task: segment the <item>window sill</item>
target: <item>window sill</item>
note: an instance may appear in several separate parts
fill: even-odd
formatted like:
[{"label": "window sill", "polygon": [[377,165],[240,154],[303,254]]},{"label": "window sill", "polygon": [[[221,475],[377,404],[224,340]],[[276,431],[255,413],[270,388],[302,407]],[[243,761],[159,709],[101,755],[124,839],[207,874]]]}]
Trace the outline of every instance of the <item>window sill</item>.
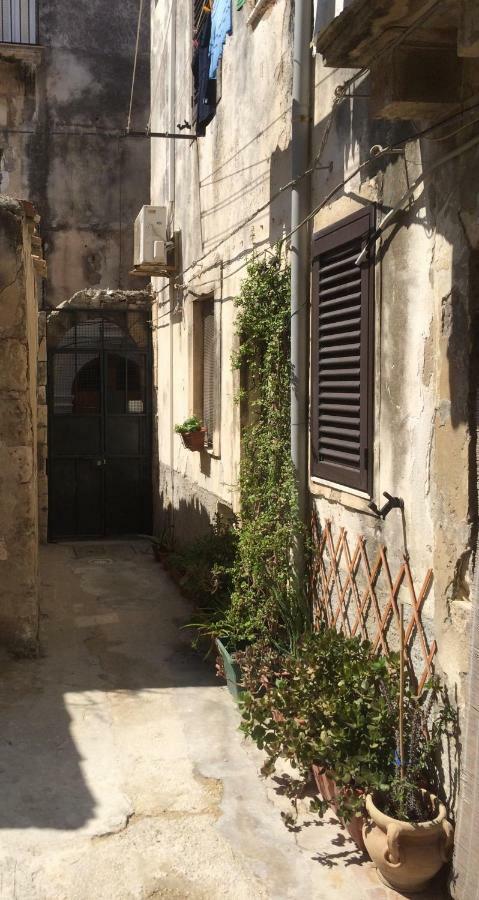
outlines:
[{"label": "window sill", "polygon": [[310,492],[313,497],[319,498],[338,503],[349,508],[375,518],[374,513],[370,510],[368,505],[371,500],[371,495],[353,488],[341,485],[321,479],[310,477]]},{"label": "window sill", "polygon": [[35,44],[7,43],[0,42],[0,59],[14,60],[31,66],[35,69],[41,62],[43,49],[41,45]]},{"label": "window sill", "polygon": [[258,0],[249,15],[246,24],[251,27],[255,27],[258,22],[263,15],[266,10],[276,1],[274,0]]}]

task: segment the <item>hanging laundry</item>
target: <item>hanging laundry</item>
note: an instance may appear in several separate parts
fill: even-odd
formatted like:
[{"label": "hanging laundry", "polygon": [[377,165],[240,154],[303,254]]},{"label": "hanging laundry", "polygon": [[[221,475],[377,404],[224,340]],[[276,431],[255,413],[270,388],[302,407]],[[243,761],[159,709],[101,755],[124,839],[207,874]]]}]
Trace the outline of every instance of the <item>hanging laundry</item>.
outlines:
[{"label": "hanging laundry", "polygon": [[198,33],[193,39],[193,53],[192,64],[194,88],[193,104],[196,109],[196,133],[202,135],[206,126],[211,120],[215,114],[216,92],[216,82],[208,77],[210,65],[209,52],[211,33],[211,14],[205,5],[203,9],[203,19]]},{"label": "hanging laundry", "polygon": [[209,71],[209,76],[211,79],[216,78],[218,64],[223,52],[223,48],[227,35],[232,34],[232,4],[231,0],[214,0],[211,18],[211,33],[209,49],[210,60]]}]

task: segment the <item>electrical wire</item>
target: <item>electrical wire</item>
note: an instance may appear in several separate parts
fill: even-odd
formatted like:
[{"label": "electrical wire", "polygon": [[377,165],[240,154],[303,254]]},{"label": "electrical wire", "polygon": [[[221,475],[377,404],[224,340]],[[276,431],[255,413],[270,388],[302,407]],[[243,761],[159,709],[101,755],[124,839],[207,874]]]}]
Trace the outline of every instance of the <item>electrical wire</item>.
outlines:
[{"label": "electrical wire", "polygon": [[139,0],[139,8],[137,28],[135,51],[132,78],[129,109],[127,127],[126,131],[129,132],[131,124],[133,102],[136,74],[140,40],[141,24],[144,0]]},{"label": "electrical wire", "polygon": [[427,137],[424,139],[434,142],[443,142],[448,140],[475,124],[479,123],[479,117],[469,122],[464,124],[455,130],[445,135],[440,136],[435,138],[433,137]]},{"label": "electrical wire", "polygon": [[[465,144],[443,157],[433,165],[429,171],[421,175],[391,211],[387,214],[380,227],[371,238],[369,244],[377,239],[396,213],[424,180],[434,171],[442,165],[461,154],[479,143],[479,135]],[[357,167],[344,179],[335,186],[328,194],[297,226],[284,236],[279,243],[283,245],[296,231],[303,227],[332,200],[335,195],[342,189],[366,167],[389,153],[394,147],[387,147],[382,152],[372,159],[368,159]],[[206,267],[202,267],[199,276],[218,266],[217,261]],[[248,265],[250,260],[246,259],[233,273],[227,274],[230,277],[243,269]],[[198,260],[182,271],[182,277],[202,261]],[[193,279],[186,283],[176,283],[176,288],[185,289]],[[407,140],[411,143],[417,137],[413,136]],[[208,251],[202,259],[206,258],[212,251]],[[224,261],[223,265],[227,266],[228,262]],[[214,282],[204,282],[205,285]],[[358,262],[362,261],[359,255]]]},{"label": "electrical wire", "polygon": [[[188,272],[221,247],[228,240],[245,227],[274,202],[284,191],[293,186],[312,173],[317,166],[326,145],[331,129],[335,114],[340,103],[348,96],[347,91],[359,78],[366,74],[372,64],[398,46],[429,18],[446,0],[433,0],[421,16],[393,42],[382,48],[369,63],[336,89],[336,97],[329,115],[327,126],[319,149],[310,167],[303,173],[283,186],[264,204],[256,210],[229,233],[227,237],[222,239],[199,258],[193,261],[182,273],[182,278]],[[373,161],[368,159],[355,170],[342,182],[334,188],[323,201],[302,220],[297,227],[284,237],[283,241],[288,240],[294,232],[308,223],[332,198],[343,187],[363,169]],[[395,146],[403,146],[418,139],[451,119],[479,105],[475,104],[467,108],[404,139],[395,143]],[[391,145],[375,158],[379,159],[396,148]]]},{"label": "electrical wire", "polygon": [[363,261],[367,253],[368,249],[381,235],[397,212],[401,210],[408,200],[414,193],[416,189],[440,167],[460,155],[461,155],[479,144],[479,135],[477,135],[459,147],[454,149],[431,165],[427,172],[422,172],[391,210],[387,214],[379,226],[368,240],[358,257],[355,263],[358,265]]}]

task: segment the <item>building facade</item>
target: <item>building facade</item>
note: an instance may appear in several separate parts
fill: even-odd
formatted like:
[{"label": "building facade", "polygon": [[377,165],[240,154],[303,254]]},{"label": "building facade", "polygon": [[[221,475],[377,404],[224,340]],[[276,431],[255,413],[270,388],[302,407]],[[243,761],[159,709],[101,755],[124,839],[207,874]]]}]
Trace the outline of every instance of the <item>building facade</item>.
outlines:
[{"label": "building facade", "polygon": [[[96,2],[85,12],[61,3],[10,2],[1,22],[0,63],[1,191],[35,201],[49,277],[33,299],[31,257],[40,239],[29,231],[30,208],[6,200],[1,211],[5,257],[2,306],[1,351],[30,357],[39,343],[36,377],[1,384],[2,401],[23,392],[27,440],[13,438],[2,420],[1,448],[30,510],[33,478],[40,487],[39,511],[28,520],[31,572],[35,572],[37,532],[46,537],[47,422],[45,385],[48,366],[50,534],[56,538],[154,532],[179,544],[205,531],[217,519],[240,514],[238,490],[242,423],[239,376],[230,363],[236,345],[235,302],[252,255],[268,252],[279,242],[306,273],[297,309],[307,332],[295,350],[295,384],[308,385],[300,419],[299,486],[316,541],[313,585],[318,611],[338,628],[367,637],[382,650],[397,649],[400,614],[404,615],[408,657],[422,686],[435,666],[460,710],[464,729],[463,796],[473,796],[476,769],[474,705],[466,700],[475,598],[473,579],[478,534],[477,441],[477,295],[479,279],[478,169],[479,20],[473,0],[405,2],[401,0],[316,0],[314,11],[300,0],[216,0],[212,3],[153,2],[137,34],[137,4],[130,0],[115,12]],[[133,221],[142,204],[164,207],[176,262],[171,273],[151,265],[152,288],[129,274],[133,261]],[[460,900],[473,900],[464,864],[469,806],[459,804],[457,742],[445,760],[445,790],[451,809],[465,810],[459,833],[454,891]],[[174,427],[194,414],[206,425],[205,446],[198,454],[187,451]],[[0,564],[19,565],[8,549],[15,534],[12,509],[0,535]],[[306,38],[301,53],[293,52],[294,28],[301,13]],[[305,215],[295,222],[291,194],[300,191]],[[34,302],[42,307],[38,335],[30,321]],[[151,81],[148,89],[148,42],[151,25]],[[124,136],[127,121],[144,137]],[[31,478],[22,462],[32,455]],[[292,230],[305,238],[298,250]]]},{"label": "building facade", "polygon": [[[471,638],[472,576],[478,532],[476,448],[478,215],[475,183],[479,153],[477,114],[479,55],[477,10],[473,3],[329,2],[318,0],[311,25],[309,147],[310,173],[299,179],[307,190],[308,269],[311,276],[303,294],[310,322],[310,339],[302,354],[309,384],[306,492],[310,509],[317,517],[318,603],[328,593],[331,620],[387,649],[396,649],[401,605],[412,664],[423,684],[434,666],[444,677],[451,695],[464,713]],[[180,27],[175,0],[152,9],[152,124],[183,123],[198,134],[197,140],[152,143],[152,203],[167,207],[172,231],[180,234],[181,262],[176,278],[155,279],[154,336],[158,426],[157,528],[170,530],[178,541],[191,537],[228,508],[237,513],[241,426],[231,355],[235,345],[234,306],[250,255],[269,249],[291,231],[292,104],[293,8],[288,2],[214,3],[210,24],[208,8],[191,3]],[[208,425],[208,444],[201,454],[187,452],[173,427],[193,413]],[[457,760],[452,757],[446,778],[450,804],[457,807]],[[209,69],[204,80],[204,48],[209,47]],[[395,499],[385,509],[384,493]]]},{"label": "building facade", "polygon": [[[289,221],[289,196],[280,194],[270,205],[270,198],[289,178],[292,11],[289,4],[274,3],[253,18],[249,5],[233,12],[233,18],[220,33],[222,57],[208,90],[214,93],[214,107],[209,103],[206,126],[198,120],[197,104],[194,100],[199,52],[193,41],[193,32],[200,34],[209,23],[201,5],[187,9],[186,21],[178,4],[157,4],[152,11],[152,132],[187,121],[190,131],[201,134],[196,140],[152,141],[152,203],[168,207],[171,231],[180,233],[181,278],[152,280],[159,297],[153,315],[158,414],[158,451],[157,528],[173,529],[176,538],[182,541],[204,529],[217,515],[237,510],[237,487],[240,446],[240,412],[234,400],[239,385],[230,365],[234,344],[234,301],[245,273],[245,264],[253,249],[262,250],[281,239]],[[187,453],[173,427],[192,413],[209,421],[208,446],[203,454]],[[254,102],[236,68],[240,58],[244,77],[254,90]],[[255,216],[256,209],[264,204],[264,212]]]}]

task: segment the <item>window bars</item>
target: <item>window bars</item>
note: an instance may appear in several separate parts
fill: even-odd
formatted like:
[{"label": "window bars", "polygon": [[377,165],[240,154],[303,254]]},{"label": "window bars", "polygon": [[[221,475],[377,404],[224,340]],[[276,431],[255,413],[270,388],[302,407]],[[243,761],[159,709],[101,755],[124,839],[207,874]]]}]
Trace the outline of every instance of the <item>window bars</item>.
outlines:
[{"label": "window bars", "polygon": [[0,0],[1,4],[0,31],[0,42],[11,44],[36,44],[38,40],[37,0]]}]

